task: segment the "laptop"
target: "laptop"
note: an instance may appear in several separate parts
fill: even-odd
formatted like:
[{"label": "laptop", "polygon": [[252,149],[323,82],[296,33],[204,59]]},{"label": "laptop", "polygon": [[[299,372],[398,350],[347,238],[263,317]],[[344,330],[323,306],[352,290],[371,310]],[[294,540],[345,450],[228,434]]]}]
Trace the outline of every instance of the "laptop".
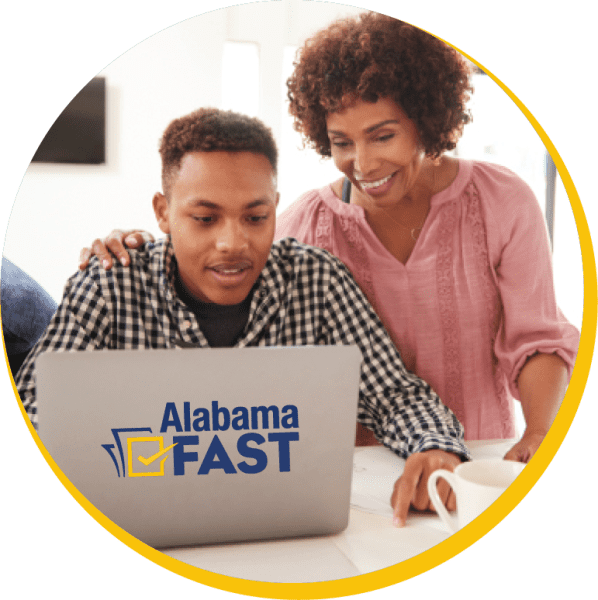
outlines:
[{"label": "laptop", "polygon": [[38,431],[42,441],[66,477],[102,513],[133,536],[155,548],[340,533],[348,524],[361,354],[356,346],[316,346],[251,348],[150,350],[44,353],[37,360]]}]

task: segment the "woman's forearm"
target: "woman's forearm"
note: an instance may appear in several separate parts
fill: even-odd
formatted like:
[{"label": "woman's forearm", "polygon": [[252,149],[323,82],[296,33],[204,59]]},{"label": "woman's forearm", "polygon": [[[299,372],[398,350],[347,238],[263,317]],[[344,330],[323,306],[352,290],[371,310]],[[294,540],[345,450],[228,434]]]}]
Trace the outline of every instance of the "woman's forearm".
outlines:
[{"label": "woman's forearm", "polygon": [[536,433],[545,436],[555,418],[566,391],[568,382],[568,373],[566,364],[558,355],[538,353],[529,358],[522,369],[517,380],[522,408],[526,424],[525,434]]}]

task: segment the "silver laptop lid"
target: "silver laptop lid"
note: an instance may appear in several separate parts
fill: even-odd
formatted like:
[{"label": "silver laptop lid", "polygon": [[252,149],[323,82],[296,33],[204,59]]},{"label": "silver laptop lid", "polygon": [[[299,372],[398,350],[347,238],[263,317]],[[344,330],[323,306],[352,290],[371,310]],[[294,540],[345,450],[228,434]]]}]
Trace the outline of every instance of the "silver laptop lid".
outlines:
[{"label": "silver laptop lid", "polygon": [[40,438],[62,471],[86,498],[115,523],[150,546],[163,547],[335,533],[347,527],[361,355],[355,346],[320,346],[316,347],[110,351],[42,354],[37,365],[38,422]]}]

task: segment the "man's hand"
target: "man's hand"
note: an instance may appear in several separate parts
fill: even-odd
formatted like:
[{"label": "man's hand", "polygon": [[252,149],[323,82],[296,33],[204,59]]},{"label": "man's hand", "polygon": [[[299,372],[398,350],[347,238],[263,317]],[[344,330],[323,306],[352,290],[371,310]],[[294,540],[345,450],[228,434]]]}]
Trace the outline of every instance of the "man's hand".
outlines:
[{"label": "man's hand", "polygon": [[[410,506],[419,511],[430,510],[436,512],[428,496],[427,485],[429,476],[438,469],[445,469],[452,472],[462,461],[460,457],[454,454],[439,450],[431,450],[411,455],[407,460],[403,474],[396,482],[391,499],[391,504],[394,510],[394,524],[399,527],[404,527],[407,515]],[[439,495],[448,510],[456,510],[455,496],[447,482],[441,480],[438,484]]]},{"label": "man's hand", "polygon": [[529,461],[535,453],[544,439],[544,435],[540,433],[525,433],[520,441],[516,444],[505,454],[504,459],[525,463],[529,462]]},{"label": "man's hand", "polygon": [[83,248],[80,253],[79,269],[84,270],[89,265],[89,261],[92,256],[96,255],[105,269],[108,270],[112,268],[113,255],[124,266],[128,266],[130,262],[130,257],[126,248],[136,248],[146,241],[154,241],[154,237],[148,232],[141,230],[129,230],[125,231],[116,229],[111,232],[104,240],[96,239],[92,244],[91,248]]}]

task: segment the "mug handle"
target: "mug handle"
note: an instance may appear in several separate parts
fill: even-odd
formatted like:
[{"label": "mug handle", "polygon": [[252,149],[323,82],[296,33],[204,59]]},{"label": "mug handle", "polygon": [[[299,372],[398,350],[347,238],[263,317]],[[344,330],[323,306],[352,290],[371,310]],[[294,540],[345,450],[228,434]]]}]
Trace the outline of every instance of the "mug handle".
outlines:
[{"label": "mug handle", "polygon": [[451,533],[456,533],[459,529],[457,519],[450,516],[439,496],[437,488],[437,480],[441,478],[445,479],[454,490],[455,488],[455,477],[453,473],[443,469],[433,471],[428,480],[428,493],[433,505],[441,519],[448,528]]}]

